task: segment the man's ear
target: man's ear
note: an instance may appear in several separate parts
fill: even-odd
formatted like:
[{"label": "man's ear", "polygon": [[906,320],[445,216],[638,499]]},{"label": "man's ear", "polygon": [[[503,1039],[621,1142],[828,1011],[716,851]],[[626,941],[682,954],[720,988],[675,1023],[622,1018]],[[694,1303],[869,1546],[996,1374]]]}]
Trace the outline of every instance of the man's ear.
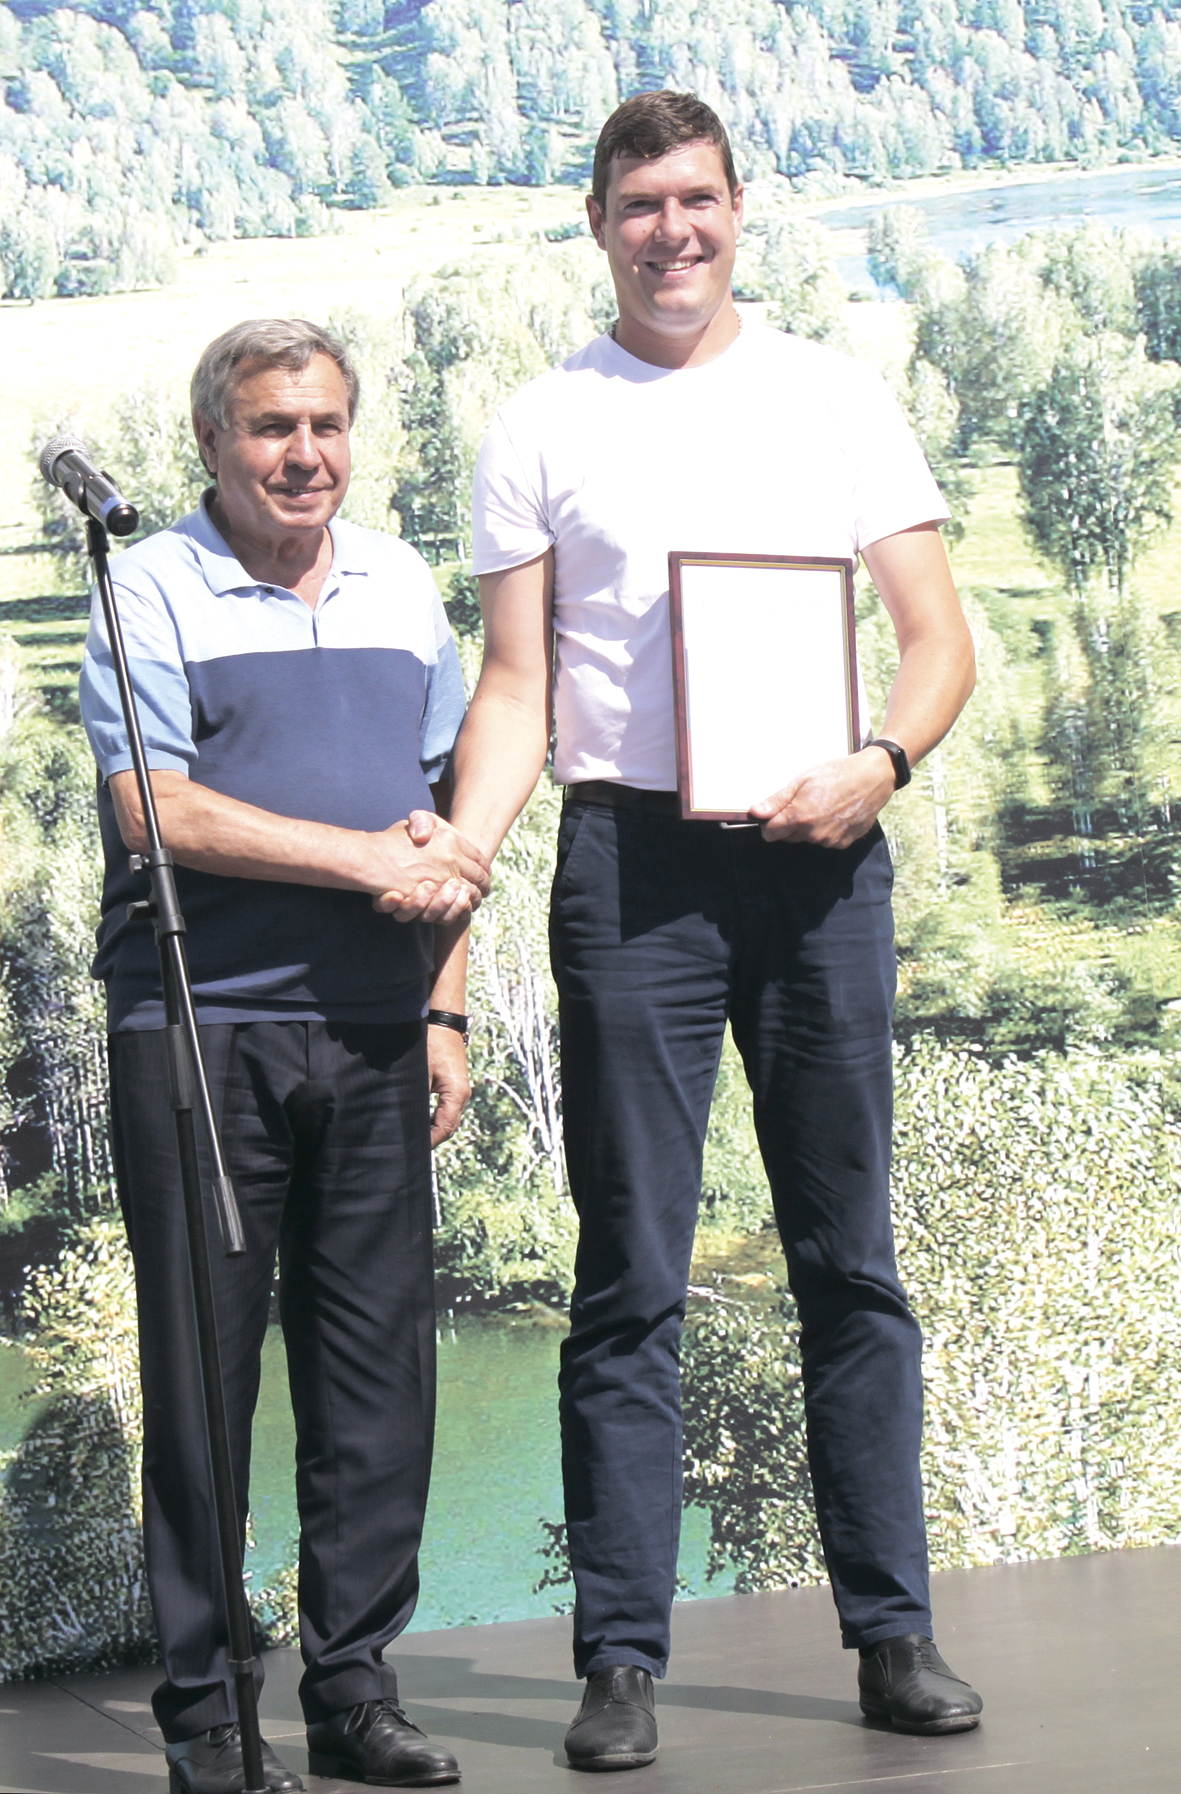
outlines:
[{"label": "man's ear", "polygon": [[211,422],[195,411],[192,415],[192,425],[197,442],[199,455],[206,470],[211,476],[216,477],[216,431]]},{"label": "man's ear", "polygon": [[735,219],[736,236],[741,234],[744,220],[744,187],[740,183],[734,192],[732,203]]},{"label": "man's ear", "polygon": [[600,249],[606,249],[603,211],[594,197],[588,194],[585,202],[591,231]]}]

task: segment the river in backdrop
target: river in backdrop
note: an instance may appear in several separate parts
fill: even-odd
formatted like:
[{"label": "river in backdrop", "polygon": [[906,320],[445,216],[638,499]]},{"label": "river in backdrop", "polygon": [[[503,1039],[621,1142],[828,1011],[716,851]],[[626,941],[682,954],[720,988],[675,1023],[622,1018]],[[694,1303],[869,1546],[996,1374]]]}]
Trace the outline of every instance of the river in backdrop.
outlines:
[{"label": "river in backdrop", "polygon": [[1088,173],[1058,175],[968,190],[929,191],[912,197],[903,190],[864,204],[838,206],[815,213],[817,220],[838,235],[838,270],[850,289],[871,294],[876,291],[865,258],[864,235],[874,217],[892,205],[905,205],[919,211],[925,218],[932,248],[956,262],[993,241],[1011,241],[1031,230],[1070,228],[1093,222],[1165,236],[1181,231],[1181,165],[1151,162]]},{"label": "river in backdrop", "polygon": [[[435,1461],[421,1562],[422,1591],[412,1631],[553,1614],[568,1590],[533,1591],[545,1570],[543,1520],[558,1522],[562,1516],[556,1381],[561,1328],[502,1318],[441,1318],[439,1328],[439,1401]],[[251,1494],[255,1547],[247,1556],[254,1588],[264,1587],[277,1570],[293,1560],[297,1521],[294,1494],[294,1439],[281,1334],[272,1326],[264,1350],[262,1385],[254,1432]],[[17,1348],[0,1349],[0,1451],[14,1448],[36,1412],[24,1396],[34,1379],[27,1359]],[[685,1512],[679,1574],[697,1596],[729,1592],[732,1576],[705,1581],[709,1518],[699,1510]]]},{"label": "river in backdrop", "polygon": [[[411,1631],[553,1614],[572,1590],[533,1590],[545,1570],[543,1521],[560,1522],[563,1510],[557,1423],[557,1372],[561,1328],[495,1318],[441,1318],[438,1331],[439,1400],[434,1467],[421,1559],[421,1594]],[[251,1502],[258,1548],[249,1555],[255,1586],[262,1587],[275,1568],[291,1559],[296,1522],[293,1482],[294,1434],[290,1418],[281,1336],[275,1327],[268,1335],[254,1444]],[[684,1516],[680,1574],[697,1595],[728,1593],[733,1578],[705,1579],[709,1517],[691,1509]]]}]

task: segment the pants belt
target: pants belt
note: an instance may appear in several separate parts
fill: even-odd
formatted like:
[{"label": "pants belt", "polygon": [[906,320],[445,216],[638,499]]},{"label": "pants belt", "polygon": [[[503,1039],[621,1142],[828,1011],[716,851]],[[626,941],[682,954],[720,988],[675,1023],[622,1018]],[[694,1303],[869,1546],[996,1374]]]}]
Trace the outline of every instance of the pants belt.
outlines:
[{"label": "pants belt", "polygon": [[563,800],[564,804],[579,802],[676,818],[680,818],[680,800],[677,791],[648,790],[604,780],[589,780],[566,786]]}]

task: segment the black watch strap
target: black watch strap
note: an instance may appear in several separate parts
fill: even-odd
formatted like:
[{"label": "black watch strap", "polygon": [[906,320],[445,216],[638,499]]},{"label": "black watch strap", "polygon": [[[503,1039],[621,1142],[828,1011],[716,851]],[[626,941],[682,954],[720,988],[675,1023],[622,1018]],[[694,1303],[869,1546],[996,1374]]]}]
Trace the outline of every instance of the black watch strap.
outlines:
[{"label": "black watch strap", "polygon": [[466,1045],[470,1027],[470,1017],[464,1014],[436,1009],[428,1009],[427,1020],[428,1024],[445,1027],[461,1034]]},{"label": "black watch strap", "polygon": [[911,781],[912,774],[907,754],[903,747],[897,743],[886,738],[875,738],[866,745],[880,747],[888,754],[893,765],[895,778],[895,789],[901,789]]}]

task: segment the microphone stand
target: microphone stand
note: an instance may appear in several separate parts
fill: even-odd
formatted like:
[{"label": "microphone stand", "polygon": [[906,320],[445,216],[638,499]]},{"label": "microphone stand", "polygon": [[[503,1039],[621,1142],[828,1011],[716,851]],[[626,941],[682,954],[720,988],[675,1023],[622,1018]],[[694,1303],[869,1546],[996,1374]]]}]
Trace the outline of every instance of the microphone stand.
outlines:
[{"label": "microphone stand", "polygon": [[170,1097],[175,1117],[211,1475],[230,1646],[229,1659],[236,1689],[244,1774],[244,1794],[267,1794],[254,1674],[256,1666],[248,1605],[241,1569],[242,1560],[197,1141],[195,1111],[199,1111],[213,1170],[212,1190],[225,1255],[240,1256],[247,1250],[238,1205],[226,1168],[204,1062],[183,938],[186,926],[178,904],[172,854],[163,844],[109,568],[107,531],[99,521],[87,517],[87,544],[100,594],[143,813],[149,851],[131,856],[131,870],[150,873],[151,898],[128,905],[128,916],[151,918],[159,953],[166,1024],[164,1034]]}]

